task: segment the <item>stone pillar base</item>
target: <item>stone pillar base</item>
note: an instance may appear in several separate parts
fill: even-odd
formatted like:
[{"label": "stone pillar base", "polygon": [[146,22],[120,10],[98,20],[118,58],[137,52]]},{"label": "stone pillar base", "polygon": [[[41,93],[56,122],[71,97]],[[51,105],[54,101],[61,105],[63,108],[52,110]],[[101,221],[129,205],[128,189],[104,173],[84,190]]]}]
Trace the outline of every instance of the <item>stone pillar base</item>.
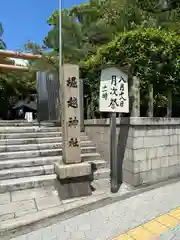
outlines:
[{"label": "stone pillar base", "polygon": [[84,176],[84,177],[71,178],[67,179],[59,179],[59,180],[56,187],[58,190],[61,200],[65,200],[71,198],[78,197],[82,197],[89,196],[93,193],[92,192],[90,184],[90,179],[88,176]]},{"label": "stone pillar base", "polygon": [[71,164],[67,165],[63,164],[55,164],[55,171],[58,177],[58,181],[56,187],[59,193],[60,198],[63,200],[70,198],[88,196],[92,194],[91,185],[92,176],[91,165],[87,163],[79,163],[77,164]]}]

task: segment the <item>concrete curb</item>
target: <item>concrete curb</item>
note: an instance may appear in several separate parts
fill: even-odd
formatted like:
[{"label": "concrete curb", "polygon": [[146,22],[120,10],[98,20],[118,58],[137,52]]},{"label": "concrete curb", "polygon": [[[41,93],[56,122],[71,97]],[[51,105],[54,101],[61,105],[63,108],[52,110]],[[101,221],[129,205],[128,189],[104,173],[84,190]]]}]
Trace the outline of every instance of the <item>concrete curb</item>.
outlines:
[{"label": "concrete curb", "polygon": [[56,224],[67,219],[72,218],[76,216],[92,210],[106,206],[106,205],[114,203],[118,201],[122,201],[126,199],[158,188],[178,182],[180,178],[176,179],[171,179],[171,180],[159,183],[149,186],[142,187],[138,189],[133,189],[132,191],[120,196],[118,193],[112,195],[103,193],[96,196],[94,195],[87,198],[83,198],[82,200],[71,202],[71,203],[58,206],[51,208],[35,213],[27,215],[26,216],[2,222],[0,225],[0,240],[8,240],[21,235],[26,234],[30,232],[35,231],[41,228],[51,226],[49,225]]}]

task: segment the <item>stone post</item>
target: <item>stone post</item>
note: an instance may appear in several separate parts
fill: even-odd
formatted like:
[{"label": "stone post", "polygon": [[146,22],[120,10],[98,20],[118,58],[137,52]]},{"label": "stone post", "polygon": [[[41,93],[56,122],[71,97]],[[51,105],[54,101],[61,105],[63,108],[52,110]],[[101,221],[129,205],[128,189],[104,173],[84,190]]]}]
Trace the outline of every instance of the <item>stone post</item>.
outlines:
[{"label": "stone post", "polygon": [[135,76],[133,77],[133,81],[131,89],[132,104],[131,117],[140,117],[140,83],[139,79]]},{"label": "stone post", "polygon": [[83,80],[84,79],[80,79],[79,84],[80,84],[79,88],[80,98],[80,128],[81,132],[84,132],[84,92],[83,85],[84,87]]},{"label": "stone post", "polygon": [[58,177],[60,185],[58,185],[59,191],[61,195],[61,199],[66,199],[66,198],[82,196],[86,196],[91,194],[90,182],[91,170],[91,165],[86,162],[81,162],[80,131],[80,96],[79,89],[80,85],[79,80],[79,66],[70,64],[65,64],[62,69],[63,73],[60,85],[60,90],[62,115],[63,143],[63,155],[59,162],[55,164],[55,171]]},{"label": "stone post", "polygon": [[153,117],[154,113],[153,115],[154,109],[154,105],[153,100],[154,102],[153,91],[153,86],[151,83],[149,86],[149,94],[148,109],[148,117]]},{"label": "stone post", "polygon": [[62,113],[63,117],[63,152],[63,160],[65,164],[79,163],[81,162],[80,151],[80,109],[79,86],[79,67],[76,65],[74,65],[67,64],[63,66],[63,80],[61,84],[61,95],[63,91],[63,102],[62,100],[63,109]]},{"label": "stone post", "polygon": [[172,117],[172,89],[169,89],[167,93],[168,102],[167,107],[167,117]]}]

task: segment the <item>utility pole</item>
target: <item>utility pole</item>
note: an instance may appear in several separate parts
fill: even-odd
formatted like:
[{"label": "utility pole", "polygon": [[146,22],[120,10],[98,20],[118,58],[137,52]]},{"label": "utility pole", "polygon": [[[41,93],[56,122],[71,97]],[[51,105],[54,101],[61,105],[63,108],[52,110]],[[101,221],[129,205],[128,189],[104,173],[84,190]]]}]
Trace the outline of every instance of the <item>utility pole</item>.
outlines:
[{"label": "utility pole", "polygon": [[60,69],[61,71],[62,63],[62,0],[59,0],[59,59]]},{"label": "utility pole", "polygon": [[[62,0],[59,0],[59,84],[60,88],[59,90],[59,94],[60,100],[59,98],[60,104],[61,107],[62,107],[62,94],[61,90],[63,74],[62,73]],[[62,125],[63,123],[62,108],[61,109],[60,112],[60,124]]]}]

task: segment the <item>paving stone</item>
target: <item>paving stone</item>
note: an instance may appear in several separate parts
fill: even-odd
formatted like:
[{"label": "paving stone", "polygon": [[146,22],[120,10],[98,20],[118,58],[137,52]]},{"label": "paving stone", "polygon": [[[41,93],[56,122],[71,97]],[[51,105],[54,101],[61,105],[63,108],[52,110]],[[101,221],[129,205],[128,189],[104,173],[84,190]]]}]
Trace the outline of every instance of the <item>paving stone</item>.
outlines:
[{"label": "paving stone", "polygon": [[36,203],[39,211],[49,208],[59,205],[63,204],[62,203],[59,197],[60,196],[50,196],[52,197],[47,197],[36,199],[35,200]]},{"label": "paving stone", "polygon": [[12,213],[14,213],[17,215],[15,216],[20,216],[24,214],[25,213],[34,212],[36,209],[37,211],[34,200],[27,200],[29,201],[24,201],[13,203],[6,204],[2,205],[0,205],[0,215],[4,215]]},{"label": "paving stone", "polygon": [[15,217],[14,213],[10,213],[10,214],[1,215],[0,218],[0,222],[5,221],[9,219],[13,219]]},{"label": "paving stone", "polygon": [[11,191],[11,196],[12,202],[15,202],[27,200],[38,198],[42,198],[50,196],[56,195],[55,190],[55,188],[53,187],[49,187],[47,188],[41,188],[29,189],[23,190],[12,192]]},{"label": "paving stone", "polygon": [[62,204],[67,204],[77,201],[79,201],[87,198],[85,197],[75,197],[77,198],[65,199],[67,200],[62,200]]},{"label": "paving stone", "polygon": [[57,177],[56,174],[50,174],[52,175],[47,175],[35,176],[19,178],[13,179],[13,182],[12,179],[5,180],[1,180],[0,183],[0,192],[2,193],[14,191],[19,190],[27,189],[36,188],[44,186],[48,186],[53,185],[53,184]]},{"label": "paving stone", "polygon": [[15,217],[18,218],[16,217],[21,217],[29,214],[36,213],[38,211],[37,208],[29,208],[25,209],[27,208],[23,209],[21,207],[20,211],[16,212],[15,213]]},{"label": "paving stone", "polygon": [[[15,240],[33,240],[37,239],[52,240],[56,239],[59,240],[72,240],[76,239],[81,240],[111,240],[114,236],[118,236],[123,232],[138,226],[146,222],[179,206],[180,200],[179,190],[180,186],[180,181],[179,183],[173,184],[150,191],[130,198],[119,202],[114,203],[98,209],[90,211],[85,213],[53,225],[47,228],[43,228],[33,232],[37,234],[32,236],[32,233],[24,235],[28,238],[21,237],[13,239]],[[175,236],[171,233],[159,239],[166,240],[170,240],[169,236],[170,237]],[[49,235],[49,229],[51,229],[51,235]],[[171,238],[173,239],[179,240],[180,238]],[[71,204],[77,204],[76,201]],[[46,235],[51,237],[47,238],[46,239]],[[75,237],[74,233],[77,233]]]},{"label": "paving stone", "polygon": [[0,194],[0,205],[5,204],[11,203],[10,202],[10,193],[2,193],[4,194]]},{"label": "paving stone", "polygon": [[159,240],[174,240],[175,238],[175,234],[171,231],[169,231],[160,235]]}]

